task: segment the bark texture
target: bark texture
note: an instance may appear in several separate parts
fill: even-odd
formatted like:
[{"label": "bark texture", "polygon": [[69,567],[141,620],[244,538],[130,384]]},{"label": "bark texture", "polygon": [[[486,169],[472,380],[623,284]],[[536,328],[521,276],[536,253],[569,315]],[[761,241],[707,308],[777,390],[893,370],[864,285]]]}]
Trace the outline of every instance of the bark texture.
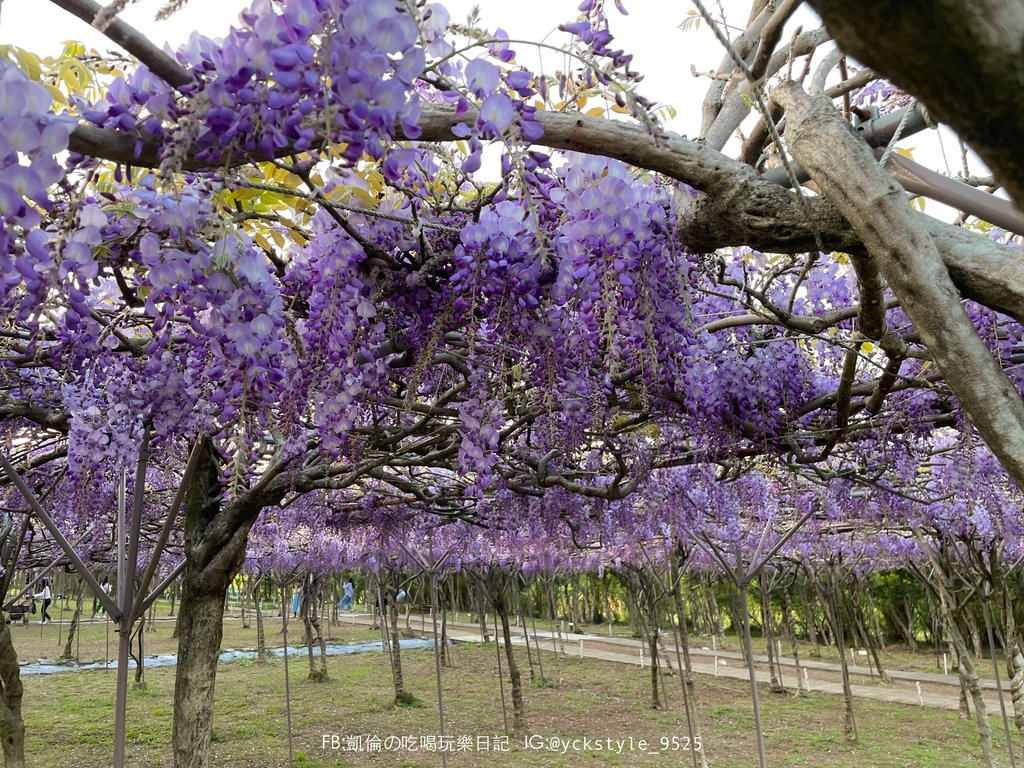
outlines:
[{"label": "bark texture", "polygon": [[812,4],[841,48],[919,98],[939,121],[949,124],[974,148],[1007,189],[1019,208],[1024,204],[1024,167],[1019,152],[1024,143],[1024,110],[1020,109],[1019,94],[1024,78],[1024,3],[1001,0],[874,0],[852,3],[841,0],[810,0]]},{"label": "bark texture", "polygon": [[6,768],[25,768],[24,741],[25,733],[21,710],[23,687],[17,655],[13,645],[9,625],[0,619],[0,731]]},{"label": "bark texture", "polygon": [[243,564],[248,533],[262,508],[280,500],[284,485],[273,485],[279,468],[271,467],[247,493],[228,504],[222,503],[216,456],[207,440],[185,496],[184,550],[187,563],[181,579],[181,600],[177,625],[179,647],[176,674],[172,744],[175,768],[208,768],[213,724],[213,702],[216,671],[223,631],[223,620],[228,588]]}]

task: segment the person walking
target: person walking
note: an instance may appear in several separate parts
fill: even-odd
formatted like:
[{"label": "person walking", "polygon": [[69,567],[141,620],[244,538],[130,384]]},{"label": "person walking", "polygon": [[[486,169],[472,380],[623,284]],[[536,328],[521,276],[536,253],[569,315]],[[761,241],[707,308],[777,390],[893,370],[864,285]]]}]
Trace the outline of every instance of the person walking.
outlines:
[{"label": "person walking", "polygon": [[[105,613],[105,608],[104,603],[100,600],[98,596],[94,596],[93,601],[93,617],[94,617],[101,613]],[[103,593],[109,596],[111,592],[111,587],[108,576],[104,576],[102,581],[100,584]]]},{"label": "person walking", "polygon": [[339,605],[339,610],[344,611],[353,611],[353,602],[354,588],[350,578],[343,585],[343,589],[344,593]]},{"label": "person walking", "polygon": [[301,604],[302,588],[301,583],[297,581],[294,585],[293,589],[292,612],[292,617],[297,617],[300,609]]},{"label": "person walking", "polygon": [[41,625],[53,620],[48,613],[47,609],[51,603],[51,591],[48,578],[41,581],[42,587],[42,591],[34,595],[34,597],[42,600],[41,619]]}]

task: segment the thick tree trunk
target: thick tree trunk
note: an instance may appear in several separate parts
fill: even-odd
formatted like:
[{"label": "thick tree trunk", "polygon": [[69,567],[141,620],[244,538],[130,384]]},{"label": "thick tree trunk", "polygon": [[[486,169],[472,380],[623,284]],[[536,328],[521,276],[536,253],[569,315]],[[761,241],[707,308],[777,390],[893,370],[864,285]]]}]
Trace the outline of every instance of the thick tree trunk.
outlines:
[{"label": "thick tree trunk", "polygon": [[477,592],[478,619],[482,640],[485,644],[490,641],[489,628],[486,619],[486,598],[481,587]]},{"label": "thick tree trunk", "polygon": [[[730,607],[732,628],[737,637],[738,642],[744,626],[749,626],[749,617],[748,606],[740,604],[742,598],[738,594],[735,598],[730,600]],[[748,661],[747,645],[740,641],[741,656],[746,664]],[[745,621],[743,617],[747,617]]]},{"label": "thick tree trunk", "polygon": [[855,620],[858,625],[865,644],[874,665],[879,675],[880,681],[887,684],[890,680],[883,667],[878,650],[878,646],[865,617],[859,596],[855,590],[851,597]]},{"label": "thick tree trunk", "polygon": [[870,588],[865,588],[865,594],[867,601],[869,614],[871,619],[871,627],[874,633],[874,637],[881,651],[885,651],[887,646],[885,634],[883,633],[878,616],[879,613],[874,603]]},{"label": "thick tree trunk", "polygon": [[674,563],[672,592],[677,614],[678,641],[684,668],[684,675],[685,683],[692,691],[693,685],[693,672],[689,648],[689,638],[680,586],[677,569]]},{"label": "thick tree trunk", "polygon": [[984,651],[982,643],[980,628],[972,610],[964,610],[962,615],[973,645],[975,658],[981,659],[984,658]]},{"label": "thick tree trunk", "polygon": [[176,672],[173,730],[172,739],[175,768],[208,768],[213,722],[213,705],[216,670],[223,631],[223,620],[227,583],[218,589],[195,583],[186,567],[179,617],[179,648]]},{"label": "thick tree trunk", "polygon": [[841,669],[844,706],[844,742],[851,744],[856,744],[858,739],[854,709],[854,704],[845,644],[845,635],[839,607],[838,590],[838,584],[833,581],[834,576],[829,575],[824,577],[825,581],[815,587],[820,589],[820,597],[826,613],[826,617],[835,638]]},{"label": "thick tree trunk", "polygon": [[893,626],[895,626],[907,644],[912,653],[916,653],[918,649],[917,643],[909,627],[901,618],[896,608],[892,608],[891,610],[887,611],[887,615]]},{"label": "thick tree trunk", "polygon": [[906,618],[906,623],[908,635],[908,640],[910,641],[912,650],[917,653],[918,647],[914,631],[914,620],[913,607],[911,604],[910,600],[905,598],[904,606]]},{"label": "thick tree trunk", "polygon": [[144,690],[146,686],[145,678],[144,635],[146,619],[143,616],[139,621],[138,629],[136,633],[136,637],[138,642],[138,653],[136,657],[136,665],[133,689],[139,689]]},{"label": "thick tree trunk", "polygon": [[1019,732],[1024,733],[1024,659],[1016,633],[1011,634],[1007,631],[1007,669],[1014,713],[1014,723]]},{"label": "thick tree trunk", "polygon": [[808,595],[806,587],[803,581],[798,578],[797,583],[802,604],[803,602],[805,613],[805,622],[809,641],[811,645],[810,657],[820,659],[821,655],[816,624],[815,609],[813,601]]},{"label": "thick tree trunk", "polygon": [[[439,611],[440,621],[440,636],[439,655],[442,666],[450,666],[450,661],[449,650],[447,646],[447,602],[445,595],[446,580],[442,579],[439,584],[437,591],[437,597],[438,605],[435,606],[435,610]],[[453,588],[452,590],[453,594],[457,590]]]},{"label": "thick tree trunk", "polygon": [[844,634],[836,602],[833,600],[830,612],[832,616],[833,630],[836,638],[837,648],[839,654],[841,667],[844,705],[844,742],[852,744],[857,744],[858,740],[851,683],[848,663],[845,650]]},{"label": "thick tree trunk", "polygon": [[222,504],[219,473],[212,447],[207,442],[185,495],[184,512],[184,551],[186,564],[181,581],[181,596],[177,626],[179,642],[176,673],[172,744],[175,768],[209,768],[213,722],[213,706],[216,672],[223,631],[224,612],[228,588],[243,564],[248,533],[262,508],[278,502],[285,491],[285,483],[273,487],[270,468],[265,477],[244,495],[227,504]]},{"label": "thick tree trunk", "polygon": [[961,676],[959,688],[960,693],[958,699],[958,719],[963,720],[969,719],[970,715],[970,708],[967,693],[967,689]]},{"label": "thick tree trunk", "polygon": [[20,669],[16,652],[13,645],[9,626],[0,615],[0,695],[0,738],[2,742],[6,768],[25,768],[24,745],[25,732],[21,711],[23,687],[20,677]]},{"label": "thick tree trunk", "polygon": [[[821,16],[843,50],[921,99],[938,121],[949,124],[982,158],[1006,187],[1018,207],[1024,208],[1024,164],[1020,163],[1019,148],[1024,140],[1024,119],[1016,98],[1024,73],[1021,53],[1024,36],[1024,15],[1019,4],[992,0],[948,0],[941,2],[906,0],[896,3],[878,0],[853,4],[836,0],[812,0],[811,5]],[[974,83],[979,87],[960,88],[962,83]],[[955,91],[959,96],[952,100],[948,95]]]},{"label": "thick tree trunk", "polygon": [[303,623],[304,635],[304,640],[307,650],[309,669],[309,679],[314,681],[316,671],[314,649],[314,641],[310,614],[316,611],[315,603],[310,600],[312,590],[311,579],[308,575],[304,582],[303,587],[299,613]]},{"label": "thick tree trunk", "polygon": [[858,137],[825,95],[809,96],[796,83],[788,82],[775,89],[774,95],[787,112],[787,144],[797,160],[860,234],[872,259],[867,267],[857,267],[862,306],[857,325],[864,336],[883,344],[893,341],[884,319],[880,273],[910,319],[949,386],[980,435],[1018,485],[1024,487],[1024,401],[998,361],[993,356],[970,319],[931,234],[908,206],[904,190],[879,166],[871,149]]},{"label": "thick tree trunk", "polygon": [[795,631],[793,624],[793,608],[789,588],[783,589],[784,613],[783,628],[787,635],[789,641],[794,662],[794,670],[796,678],[796,689],[798,693],[802,691],[801,685],[802,675],[802,669],[800,661],[799,649]]},{"label": "thick tree trunk", "polygon": [[[960,672],[965,686],[975,708],[975,717],[981,745],[984,764],[989,768],[995,768],[991,731],[987,710],[977,672],[961,636],[954,640],[960,650]],[[951,633],[956,637],[960,634],[958,630]]]},{"label": "thick tree trunk", "polygon": [[648,646],[651,676],[652,694],[651,708],[656,710],[661,708],[661,700],[659,690],[659,660],[657,636],[658,631],[656,627],[652,627],[648,634]]},{"label": "thick tree trunk", "polygon": [[709,604],[712,636],[721,644],[724,632],[722,624],[721,612],[715,592],[715,582],[709,576],[706,586],[706,592]]},{"label": "thick tree trunk", "polygon": [[1013,609],[1014,600],[1006,581],[1006,574],[1001,565],[1002,557],[1002,547],[995,544],[989,554],[989,562],[993,564],[991,585],[993,594],[999,598],[991,603],[998,615],[1002,629],[1002,645],[1005,655],[1007,672],[1013,710],[1014,725],[1020,733],[1024,733],[1024,655],[1021,650],[1016,618]]},{"label": "thick tree trunk", "polygon": [[770,681],[770,693],[785,693],[786,691],[781,675],[781,660],[777,658],[778,654],[772,623],[770,600],[770,594],[767,583],[767,577],[763,569],[759,577],[759,584],[761,596],[762,634],[763,638],[766,642]]},{"label": "thick tree trunk", "polygon": [[248,608],[248,604],[251,592],[251,587],[254,577],[250,576],[245,578],[244,585],[241,591],[240,598],[241,621],[243,629],[250,629],[251,623],[250,612]]},{"label": "thick tree trunk", "polygon": [[957,602],[951,589],[951,580],[949,574],[953,569],[945,553],[925,544],[924,549],[932,565],[931,578],[926,585],[935,590],[948,635],[957,655],[959,671],[962,683],[974,705],[976,722],[982,751],[983,763],[987,768],[995,768],[991,729],[986,705],[976,669],[967,646],[967,640],[959,622],[956,608]]}]

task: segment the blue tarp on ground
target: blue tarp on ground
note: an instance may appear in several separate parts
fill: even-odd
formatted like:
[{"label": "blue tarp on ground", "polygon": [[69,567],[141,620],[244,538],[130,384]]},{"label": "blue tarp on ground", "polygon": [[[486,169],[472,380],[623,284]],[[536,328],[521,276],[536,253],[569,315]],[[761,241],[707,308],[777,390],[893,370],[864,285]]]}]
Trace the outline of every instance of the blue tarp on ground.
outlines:
[{"label": "blue tarp on ground", "polygon": [[[80,665],[33,662],[21,663],[20,670],[21,675],[44,674],[110,668],[115,668],[118,662],[114,659],[105,663],[99,661]],[[326,648],[328,656],[341,655],[382,650],[382,642],[365,642],[346,644],[328,644]],[[145,657],[146,668],[152,667],[175,666],[178,654],[163,654]],[[237,650],[231,649],[220,654],[219,661],[224,662],[239,660],[255,659],[258,653],[254,650]],[[403,649],[411,649],[433,647],[433,639],[401,639],[400,644]],[[305,655],[307,650],[306,646],[289,646],[288,650],[289,656]],[[283,656],[283,648],[274,648],[267,651],[268,656]],[[129,658],[129,668],[135,668],[135,661]],[[319,655],[319,647],[314,647],[314,652]]]}]

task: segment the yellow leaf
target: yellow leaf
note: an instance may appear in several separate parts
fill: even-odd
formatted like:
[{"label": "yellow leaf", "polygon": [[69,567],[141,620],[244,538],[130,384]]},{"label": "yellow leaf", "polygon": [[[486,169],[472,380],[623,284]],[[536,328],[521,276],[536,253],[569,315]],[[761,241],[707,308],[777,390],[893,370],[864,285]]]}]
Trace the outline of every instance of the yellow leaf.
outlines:
[{"label": "yellow leaf", "polygon": [[870,353],[874,351],[874,345],[870,342],[866,341],[861,344],[861,351],[865,353]]},{"label": "yellow leaf", "polygon": [[63,93],[55,86],[49,84],[45,84],[48,90],[53,98],[55,103],[67,106],[68,102]]},{"label": "yellow leaf", "polygon": [[74,66],[72,61],[66,61],[60,69],[58,73],[58,79],[67,85],[69,93],[81,93],[83,89],[82,83]]},{"label": "yellow leaf", "polygon": [[62,57],[75,57],[84,55],[86,51],[84,44],[78,41],[69,40],[64,42]]},{"label": "yellow leaf", "polygon": [[586,111],[585,115],[596,117],[600,117],[604,116],[605,112],[605,108],[601,107],[595,107]]}]

